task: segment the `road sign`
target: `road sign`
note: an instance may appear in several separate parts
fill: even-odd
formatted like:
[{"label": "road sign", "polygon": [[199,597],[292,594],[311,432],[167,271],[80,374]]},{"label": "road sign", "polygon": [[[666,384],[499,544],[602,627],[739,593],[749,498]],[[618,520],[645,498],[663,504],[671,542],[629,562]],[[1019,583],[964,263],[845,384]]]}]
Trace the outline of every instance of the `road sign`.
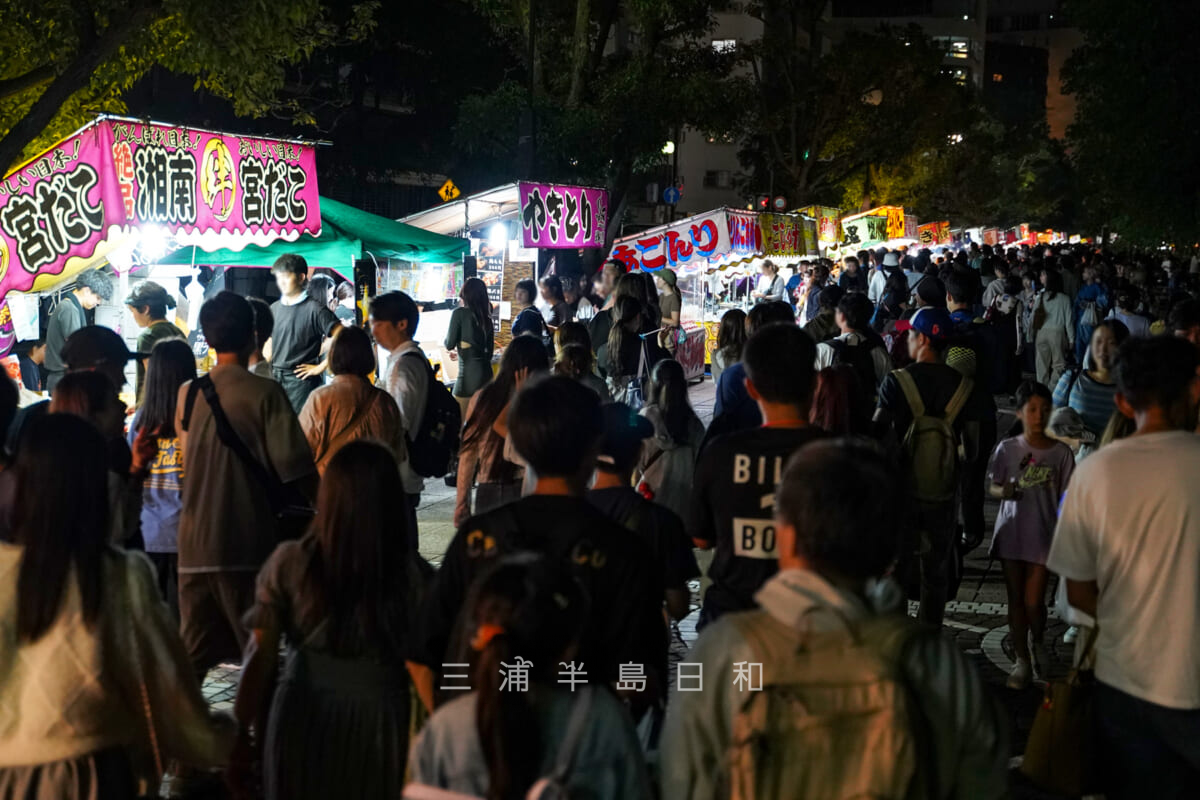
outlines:
[{"label": "road sign", "polygon": [[448,178],[438,191],[438,194],[444,202],[449,202],[459,197],[461,193],[458,187]]},{"label": "road sign", "polygon": [[774,198],[773,205],[775,210],[781,212],[786,210],[787,204],[786,198],[781,195]]},{"label": "road sign", "polygon": [[677,204],[681,196],[681,192],[677,187],[669,186],[663,191],[663,200],[666,204],[671,205]]}]

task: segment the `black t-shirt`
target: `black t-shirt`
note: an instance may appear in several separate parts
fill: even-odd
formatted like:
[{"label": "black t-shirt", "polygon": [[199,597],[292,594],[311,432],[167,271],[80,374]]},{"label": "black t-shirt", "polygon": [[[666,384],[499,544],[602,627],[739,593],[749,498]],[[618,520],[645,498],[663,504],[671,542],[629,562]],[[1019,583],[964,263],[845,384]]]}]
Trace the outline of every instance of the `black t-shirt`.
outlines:
[{"label": "black t-shirt", "polygon": [[501,557],[518,552],[535,552],[572,569],[590,599],[591,608],[582,632],[579,657],[590,682],[605,683],[617,680],[621,662],[645,665],[647,676],[658,675],[658,692],[666,691],[666,636],[659,579],[652,554],[638,536],[612,521],[582,497],[533,495],[468,520],[459,530],[449,546],[426,601],[419,636],[417,660],[437,670],[444,661],[456,661],[462,646],[475,632],[462,629],[466,621],[459,618],[472,583]]},{"label": "black t-shirt", "polygon": [[605,516],[637,534],[650,550],[661,567],[660,581],[663,589],[686,589],[687,581],[699,577],[701,573],[694,554],[692,542],[685,533],[682,520],[671,510],[647,500],[630,486],[588,491],[587,500],[603,512]]},{"label": "black t-shirt", "polygon": [[777,572],[777,559],[774,514],[775,490],[788,458],[802,446],[825,435],[819,428],[761,428],[719,436],[702,452],[695,471],[692,510],[689,532],[694,539],[714,544],[715,552],[709,573],[712,583],[705,596],[705,617],[712,619],[724,612],[755,608],[754,595],[764,582]]},{"label": "black t-shirt", "polygon": [[[912,375],[925,408],[925,416],[941,416],[957,389],[964,376],[952,367],[939,362],[919,362],[905,368]],[[889,374],[880,386],[879,395],[879,407],[890,413],[897,437],[903,440],[913,420],[913,415],[902,389],[894,374]],[[961,436],[965,423],[982,421],[985,413],[977,393],[973,392],[956,418],[954,426]]]},{"label": "black t-shirt", "polygon": [[316,364],[320,362],[320,352],[323,341],[341,322],[325,305],[307,297],[296,305],[286,305],[280,300],[270,305],[274,320],[271,361],[272,367],[290,370],[302,364]]}]

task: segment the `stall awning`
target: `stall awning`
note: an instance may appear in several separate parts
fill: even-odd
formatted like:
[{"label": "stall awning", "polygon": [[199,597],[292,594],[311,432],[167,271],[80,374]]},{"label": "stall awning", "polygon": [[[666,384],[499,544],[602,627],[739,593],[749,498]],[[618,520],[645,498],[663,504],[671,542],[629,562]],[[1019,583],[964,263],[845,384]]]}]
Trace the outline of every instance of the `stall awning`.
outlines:
[{"label": "stall awning", "polygon": [[350,278],[355,259],[371,256],[381,260],[390,258],[417,262],[450,263],[458,261],[469,246],[468,240],[441,235],[354,208],[338,201],[322,197],[320,201],[321,231],[317,237],[305,235],[293,242],[277,242],[264,247],[249,246],[239,251],[221,249],[211,252],[185,247],[160,260],[162,264],[199,264],[238,267],[270,267],[279,256],[285,253],[295,253],[304,257],[311,268],[331,268]]},{"label": "stall awning", "polygon": [[473,227],[516,217],[520,209],[519,183],[511,183],[401,218],[400,222],[434,233],[448,235],[465,233]]},{"label": "stall awning", "polygon": [[103,116],[6,175],[0,185],[0,300],[9,291],[40,291],[108,259],[121,269],[129,269],[136,251],[170,240],[188,246],[240,248],[252,244],[263,245],[320,232],[314,146],[308,142],[232,135],[190,127]]}]

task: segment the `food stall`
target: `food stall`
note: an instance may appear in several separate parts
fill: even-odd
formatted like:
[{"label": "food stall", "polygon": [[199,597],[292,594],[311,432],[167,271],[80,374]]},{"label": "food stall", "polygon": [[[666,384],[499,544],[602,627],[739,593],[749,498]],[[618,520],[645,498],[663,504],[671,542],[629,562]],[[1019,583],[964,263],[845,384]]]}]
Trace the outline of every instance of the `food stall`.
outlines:
[{"label": "food stall", "polygon": [[[44,294],[63,289],[82,271],[111,265],[125,284],[132,267],[150,262],[177,246],[239,249],[321,232],[313,142],[225,134],[197,128],[102,116],[9,173],[0,185],[0,303],[6,304],[9,296]],[[119,290],[112,301],[96,310],[96,322],[112,327],[132,342],[137,333],[121,304],[125,294]],[[13,301],[12,308],[23,307],[18,324],[28,328],[28,301]]]},{"label": "food stall", "polygon": [[[516,315],[512,307],[516,285],[520,280],[540,278],[549,268],[556,253],[602,246],[607,236],[608,214],[608,196],[606,190],[590,187],[521,182],[509,184],[452,201],[403,218],[401,222],[438,234],[459,237],[469,242],[471,272],[486,282],[494,309],[497,334],[496,344],[498,353],[511,338],[511,324]],[[461,259],[458,264],[440,265],[443,270],[457,269],[459,277],[452,294],[448,291],[444,299],[455,300],[464,266]],[[449,314],[447,310],[444,320],[434,326],[437,332],[437,348],[441,347]],[[439,265],[429,264],[426,268],[436,271]]]},{"label": "food stall", "polygon": [[786,280],[789,266],[818,253],[816,220],[799,214],[768,214],[729,209],[718,209],[647,230],[615,241],[609,258],[620,261],[631,269],[653,272],[665,268],[676,271],[683,304],[681,316],[686,339],[676,354],[689,380],[703,377],[706,359],[715,347],[720,318],[728,309],[752,306],[751,293],[763,259],[769,258],[778,265]]}]

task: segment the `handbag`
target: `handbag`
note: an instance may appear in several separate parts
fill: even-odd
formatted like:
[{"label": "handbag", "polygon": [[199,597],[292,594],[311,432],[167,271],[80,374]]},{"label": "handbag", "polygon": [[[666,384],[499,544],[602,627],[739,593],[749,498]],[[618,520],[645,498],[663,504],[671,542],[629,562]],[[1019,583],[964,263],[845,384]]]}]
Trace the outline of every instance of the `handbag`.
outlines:
[{"label": "handbag", "polygon": [[1094,720],[1095,680],[1092,670],[1088,667],[1099,629],[1093,627],[1080,659],[1064,679],[1048,683],[1042,704],[1036,714],[1021,767],[1022,773],[1039,787],[1055,793],[1074,796],[1098,793],[1100,789],[1099,766]]},{"label": "handbag", "polygon": [[641,410],[645,405],[645,398],[644,383],[648,373],[646,345],[644,337],[640,343],[639,364],[636,376],[629,379],[622,393],[616,400],[627,405],[636,412]]},{"label": "handbag", "polygon": [[210,376],[206,375],[192,381],[186,397],[182,428],[187,432],[197,393],[202,391],[209,406],[219,440],[234,453],[258,483],[263,487],[272,511],[277,521],[277,535],[280,541],[300,538],[306,531],[316,512],[306,497],[294,487],[284,484],[274,472],[255,458],[230,423],[223,409]]}]

